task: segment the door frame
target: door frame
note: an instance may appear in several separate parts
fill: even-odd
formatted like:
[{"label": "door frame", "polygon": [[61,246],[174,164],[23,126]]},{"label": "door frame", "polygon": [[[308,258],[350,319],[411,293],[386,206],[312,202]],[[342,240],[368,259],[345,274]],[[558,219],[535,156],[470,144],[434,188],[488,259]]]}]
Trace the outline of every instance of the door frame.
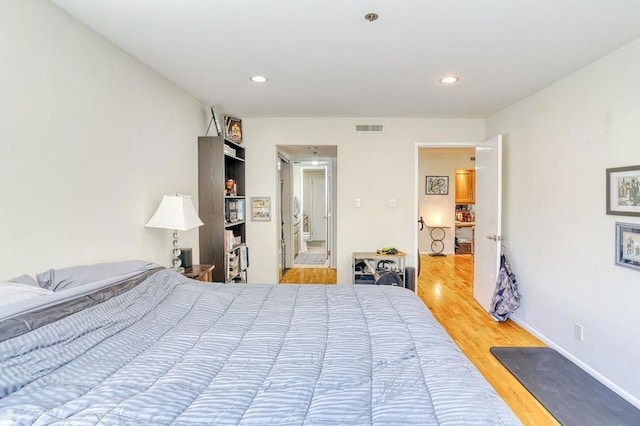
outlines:
[{"label": "door frame", "polygon": [[[419,209],[420,205],[419,201],[421,184],[424,182],[419,175],[419,152],[420,148],[476,148],[481,142],[416,142],[414,150],[414,222],[415,226],[414,231],[414,244],[413,253],[419,256],[419,231],[418,227],[419,215]],[[419,257],[416,261],[416,266],[420,261]]]},{"label": "door frame", "polygon": [[[288,197],[291,192],[291,161],[285,153],[278,152],[276,160],[281,166],[276,168],[277,182],[275,209],[277,236],[276,240],[278,244],[277,254],[279,267],[278,281],[282,280],[282,274],[293,265],[292,250],[293,252],[292,239],[293,226],[291,222],[291,213],[292,209],[291,202],[283,199],[282,195],[283,191]],[[284,253],[280,252],[284,243]]]}]

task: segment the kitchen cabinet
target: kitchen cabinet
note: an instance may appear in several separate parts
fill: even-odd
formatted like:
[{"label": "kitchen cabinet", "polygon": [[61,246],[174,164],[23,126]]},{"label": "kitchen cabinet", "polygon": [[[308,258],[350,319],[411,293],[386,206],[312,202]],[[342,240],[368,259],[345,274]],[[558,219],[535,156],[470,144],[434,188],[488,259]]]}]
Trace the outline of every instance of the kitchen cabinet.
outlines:
[{"label": "kitchen cabinet", "polygon": [[455,180],[455,204],[475,204],[475,170],[471,169],[456,169]]}]

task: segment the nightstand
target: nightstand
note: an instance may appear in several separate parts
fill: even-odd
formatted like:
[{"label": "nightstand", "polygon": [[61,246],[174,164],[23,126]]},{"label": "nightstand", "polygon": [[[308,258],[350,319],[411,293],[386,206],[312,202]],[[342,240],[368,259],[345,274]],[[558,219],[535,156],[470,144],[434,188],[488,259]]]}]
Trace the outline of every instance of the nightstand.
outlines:
[{"label": "nightstand", "polygon": [[213,282],[213,271],[216,267],[213,265],[193,265],[190,267],[185,269],[185,271],[181,274],[187,277],[193,279],[206,282]]}]

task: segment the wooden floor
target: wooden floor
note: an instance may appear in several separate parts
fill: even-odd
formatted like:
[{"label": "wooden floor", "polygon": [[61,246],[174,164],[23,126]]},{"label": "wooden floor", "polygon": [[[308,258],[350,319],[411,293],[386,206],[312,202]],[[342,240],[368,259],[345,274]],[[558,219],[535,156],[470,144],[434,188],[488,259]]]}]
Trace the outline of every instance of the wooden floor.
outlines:
[{"label": "wooden floor", "polygon": [[491,346],[546,346],[512,321],[502,323],[494,322],[473,298],[473,255],[460,255],[441,257],[433,257],[426,255],[421,257],[421,272],[418,281],[418,295],[430,309],[433,314],[469,358],[525,425],[558,425],[558,423],[539,403],[489,352]]},{"label": "wooden floor", "polygon": [[310,268],[291,268],[286,271],[281,281],[281,284],[336,284],[337,280],[337,276],[336,269],[328,268]]}]

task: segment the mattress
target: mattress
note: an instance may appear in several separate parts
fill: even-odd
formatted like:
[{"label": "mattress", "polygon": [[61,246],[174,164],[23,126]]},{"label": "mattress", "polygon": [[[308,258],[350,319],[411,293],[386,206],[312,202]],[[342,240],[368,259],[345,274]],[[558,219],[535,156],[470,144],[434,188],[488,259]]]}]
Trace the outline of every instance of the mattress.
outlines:
[{"label": "mattress", "polygon": [[0,424],[110,424],[320,425],[446,425],[516,425],[518,420],[436,321],[414,293],[395,286],[352,286],[225,284],[195,282],[169,270],[162,270],[108,298],[95,297],[96,303],[36,326],[30,331],[0,342]]}]

